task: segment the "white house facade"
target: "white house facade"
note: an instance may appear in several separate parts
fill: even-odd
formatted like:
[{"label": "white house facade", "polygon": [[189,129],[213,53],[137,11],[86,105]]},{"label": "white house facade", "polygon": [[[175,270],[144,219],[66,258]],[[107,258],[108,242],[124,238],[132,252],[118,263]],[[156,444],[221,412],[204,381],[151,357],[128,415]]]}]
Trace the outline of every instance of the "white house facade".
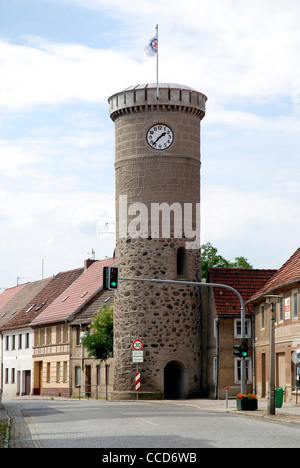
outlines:
[{"label": "white house facade", "polygon": [[2,337],[2,361],[3,365],[2,380],[2,386],[3,396],[10,397],[18,395],[31,395],[32,391],[32,365],[33,361],[32,357],[33,331],[30,327],[10,330],[3,332]]}]

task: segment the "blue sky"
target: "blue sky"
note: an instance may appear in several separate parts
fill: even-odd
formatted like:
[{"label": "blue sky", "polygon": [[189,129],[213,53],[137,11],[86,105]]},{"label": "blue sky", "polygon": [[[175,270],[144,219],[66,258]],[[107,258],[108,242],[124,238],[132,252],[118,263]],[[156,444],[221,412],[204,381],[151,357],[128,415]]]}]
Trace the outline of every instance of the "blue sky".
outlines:
[{"label": "blue sky", "polygon": [[299,163],[300,149],[300,29],[300,0],[138,0],[14,0],[0,0],[0,288],[14,286],[19,275],[23,281],[40,279],[43,258],[45,276],[81,266],[94,248],[97,258],[111,257],[114,247],[114,226],[114,126],[109,117],[107,98],[130,85],[155,81],[155,59],[145,56],[144,48],[155,30],[155,24],[159,25],[159,81],[178,83],[192,87],[208,96],[207,111],[201,130],[201,217],[201,243],[211,242],[225,258],[232,260],[237,256],[245,256],[255,268],[278,268],[299,247],[300,217]]}]

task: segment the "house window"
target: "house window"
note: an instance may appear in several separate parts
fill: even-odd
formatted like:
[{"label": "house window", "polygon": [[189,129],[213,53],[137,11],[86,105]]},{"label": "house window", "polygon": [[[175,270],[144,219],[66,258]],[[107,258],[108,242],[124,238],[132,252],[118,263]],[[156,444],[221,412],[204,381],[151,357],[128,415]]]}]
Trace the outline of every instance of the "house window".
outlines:
[{"label": "house window", "polygon": [[52,327],[48,328],[46,330],[46,335],[47,345],[48,345],[52,344]]},{"label": "house window", "polygon": [[18,349],[22,349],[22,334],[19,334]]},{"label": "house window", "polygon": [[66,343],[68,342],[68,326],[64,326],[63,329],[63,342]]},{"label": "house window", "polygon": [[59,344],[57,343],[62,343],[62,331],[61,326],[57,327],[56,328],[56,343]]},{"label": "house window", "polygon": [[39,330],[35,330],[34,335],[34,344],[35,346],[39,346]]},{"label": "house window", "polygon": [[6,338],[5,341],[5,350],[8,351],[9,349],[9,336],[4,337]]},{"label": "house window", "polygon": [[56,382],[59,383],[60,381],[60,369],[61,367],[60,362],[57,362],[56,367]]},{"label": "house window", "polygon": [[177,251],[177,277],[180,278],[185,278],[186,276],[186,251],[184,248],[180,247]]},{"label": "house window", "polygon": [[26,333],[25,336],[25,348],[29,348],[29,333]]},{"label": "house window", "polygon": [[[242,359],[238,358],[234,359],[234,367],[235,383],[237,384],[241,383],[241,363]],[[245,359],[246,371],[246,379],[248,383],[252,383],[252,360],[251,358],[247,358]]]},{"label": "house window", "polygon": [[101,366],[99,365],[97,365],[97,385],[101,385]]},{"label": "house window", "polygon": [[47,383],[51,382],[50,381],[51,371],[51,364],[49,361],[47,364]]},{"label": "house window", "polygon": [[80,328],[78,325],[76,328],[76,345],[80,345],[81,344],[80,335]]},{"label": "house window", "polygon": [[12,335],[12,348],[10,349],[15,350],[15,335]]},{"label": "house window", "polygon": [[265,327],[265,313],[264,309],[265,309],[264,305],[261,305],[260,310],[260,315],[261,329],[264,329]]},{"label": "house window", "polygon": [[110,365],[106,365],[106,385],[109,385],[110,383]]},{"label": "house window", "polygon": [[292,294],[292,309],[293,319],[299,318],[298,317],[297,298],[298,296],[297,291],[293,291]]},{"label": "house window", "polygon": [[9,370],[8,368],[5,368],[5,384],[8,384]]},{"label": "house window", "polygon": [[[241,332],[241,320],[239,319],[235,319],[234,322],[234,338],[241,338],[242,333]],[[251,319],[246,319],[245,322],[245,338],[251,338]]]},{"label": "house window", "polygon": [[75,386],[80,386],[81,384],[81,367],[79,366],[75,366]]},{"label": "house window", "polygon": [[11,383],[15,383],[15,368],[12,368],[11,371]]},{"label": "house window", "polygon": [[45,330],[44,328],[40,330],[40,345],[45,345]]},{"label": "house window", "polygon": [[67,361],[64,361],[63,364],[63,382],[67,382],[67,377],[68,365]]}]

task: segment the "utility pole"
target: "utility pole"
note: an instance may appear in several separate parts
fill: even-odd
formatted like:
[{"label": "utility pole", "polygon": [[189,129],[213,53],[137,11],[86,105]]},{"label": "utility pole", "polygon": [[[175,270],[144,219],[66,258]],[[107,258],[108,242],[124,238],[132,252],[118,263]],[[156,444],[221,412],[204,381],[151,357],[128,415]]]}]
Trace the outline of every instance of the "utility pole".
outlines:
[{"label": "utility pole", "polygon": [[265,296],[267,304],[271,304],[270,330],[269,355],[269,375],[268,396],[268,400],[267,415],[275,415],[275,321],[276,303],[278,303],[282,296],[270,295]]}]

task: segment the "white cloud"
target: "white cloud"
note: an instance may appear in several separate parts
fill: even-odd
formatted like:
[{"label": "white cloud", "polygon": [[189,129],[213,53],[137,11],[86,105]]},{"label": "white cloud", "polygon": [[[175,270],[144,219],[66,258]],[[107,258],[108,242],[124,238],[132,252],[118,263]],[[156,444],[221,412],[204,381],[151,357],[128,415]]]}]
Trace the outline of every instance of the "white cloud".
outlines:
[{"label": "white cloud", "polygon": [[20,145],[16,144],[10,145],[8,142],[0,140],[0,175],[11,178],[16,179],[23,179],[26,175],[28,166],[32,166],[38,163],[39,159],[38,155],[33,152],[27,150]]},{"label": "white cloud", "polygon": [[209,106],[215,107],[215,103],[226,105],[239,97],[257,102],[264,102],[287,95],[297,103],[298,85],[300,78],[297,58],[300,45],[300,34],[297,21],[300,17],[300,6],[297,0],[260,0],[247,1],[223,0],[202,1],[198,0],[177,0],[176,9],[170,0],[148,2],[144,1],[128,2],[113,0],[109,3],[101,0],[68,0],[72,4],[79,5],[83,8],[93,8],[113,13],[123,24],[123,45],[119,41],[107,49],[94,49],[78,44],[57,43],[44,38],[28,35],[23,45],[14,44],[4,39],[0,40],[0,57],[2,69],[0,80],[0,106],[18,109],[41,104],[56,104],[73,100],[89,102],[105,101],[109,95],[130,85],[155,80],[155,60],[146,58],[143,49],[157,22],[161,21],[159,33],[160,80],[188,84],[209,95]]},{"label": "white cloud", "polygon": [[139,0],[128,2],[121,0],[113,0],[108,3],[104,0],[67,0],[67,2],[85,8],[91,8],[113,14],[123,25],[123,36],[131,39],[133,57],[138,57],[142,39],[145,43],[157,22],[159,25],[159,44],[161,81],[175,81],[198,86],[202,83],[204,90],[220,99],[238,95],[261,99],[280,94],[291,94],[291,79],[299,76],[298,62],[297,57],[300,44],[299,24],[300,8],[298,0],[251,0],[209,0],[155,0],[151,1]]},{"label": "white cloud", "polygon": [[138,70],[138,64],[120,52],[105,50],[96,50],[79,45],[53,43],[42,38],[30,37],[30,45],[17,45],[0,38],[0,59],[2,70],[0,78],[0,107],[17,111],[39,105],[54,105],[70,101],[77,100],[93,103],[107,100],[109,92],[113,93],[119,85],[118,75],[120,70],[127,86],[126,76],[132,75]]},{"label": "white cloud", "polygon": [[300,220],[298,214],[299,200],[295,199],[294,203],[278,195],[273,195],[271,191],[257,193],[250,190],[240,190],[223,185],[205,187],[202,195],[201,238],[201,243],[210,242],[217,247],[224,257],[232,260],[238,256],[245,256],[255,268],[280,268],[280,261],[284,262],[299,246]]},{"label": "white cloud", "polygon": [[[107,255],[111,256],[115,247],[114,236],[108,238],[99,235],[99,226],[105,226],[105,221],[114,222],[114,195],[99,192],[73,193],[39,193],[38,198],[34,192],[30,193],[22,191],[14,193],[1,190],[0,195],[1,216],[0,220],[1,244],[6,246],[2,256],[7,268],[17,267],[25,275],[34,274],[33,279],[38,279],[40,272],[40,260],[44,257],[46,266],[46,275],[56,274],[60,270],[80,267],[83,263],[84,258],[88,257],[87,252],[94,248],[99,259]],[[0,273],[0,283],[5,285],[6,278],[13,279],[7,273],[6,269],[2,266]],[[15,276],[19,275],[19,271],[15,271]]]},{"label": "white cloud", "polygon": [[[159,80],[181,83],[194,87],[208,96],[207,114],[202,124],[202,241],[214,243],[225,257],[244,255],[257,267],[276,267],[291,254],[300,228],[297,215],[299,203],[299,155],[300,75],[298,63],[300,43],[300,0],[189,0],[133,0],[129,2],[116,0],[35,0],[36,5],[43,3],[61,3],[92,10],[111,21],[109,46],[102,46],[103,32],[99,30],[99,45],[94,47],[81,44],[76,35],[72,41],[62,40],[52,31],[51,39],[32,35],[0,40],[0,108],[1,112],[0,171],[1,182],[0,205],[1,245],[10,246],[3,252],[3,276],[18,263],[28,270],[38,271],[33,263],[46,256],[51,275],[61,264],[61,269],[80,266],[87,251],[94,247],[98,258],[111,253],[111,237],[99,239],[97,232],[105,232],[105,222],[113,219],[113,125],[109,119],[107,99],[110,95],[130,85],[155,81],[155,60],[145,57],[144,46],[159,23]],[[269,263],[276,250],[275,266]],[[101,113],[107,108],[105,119]]]}]

